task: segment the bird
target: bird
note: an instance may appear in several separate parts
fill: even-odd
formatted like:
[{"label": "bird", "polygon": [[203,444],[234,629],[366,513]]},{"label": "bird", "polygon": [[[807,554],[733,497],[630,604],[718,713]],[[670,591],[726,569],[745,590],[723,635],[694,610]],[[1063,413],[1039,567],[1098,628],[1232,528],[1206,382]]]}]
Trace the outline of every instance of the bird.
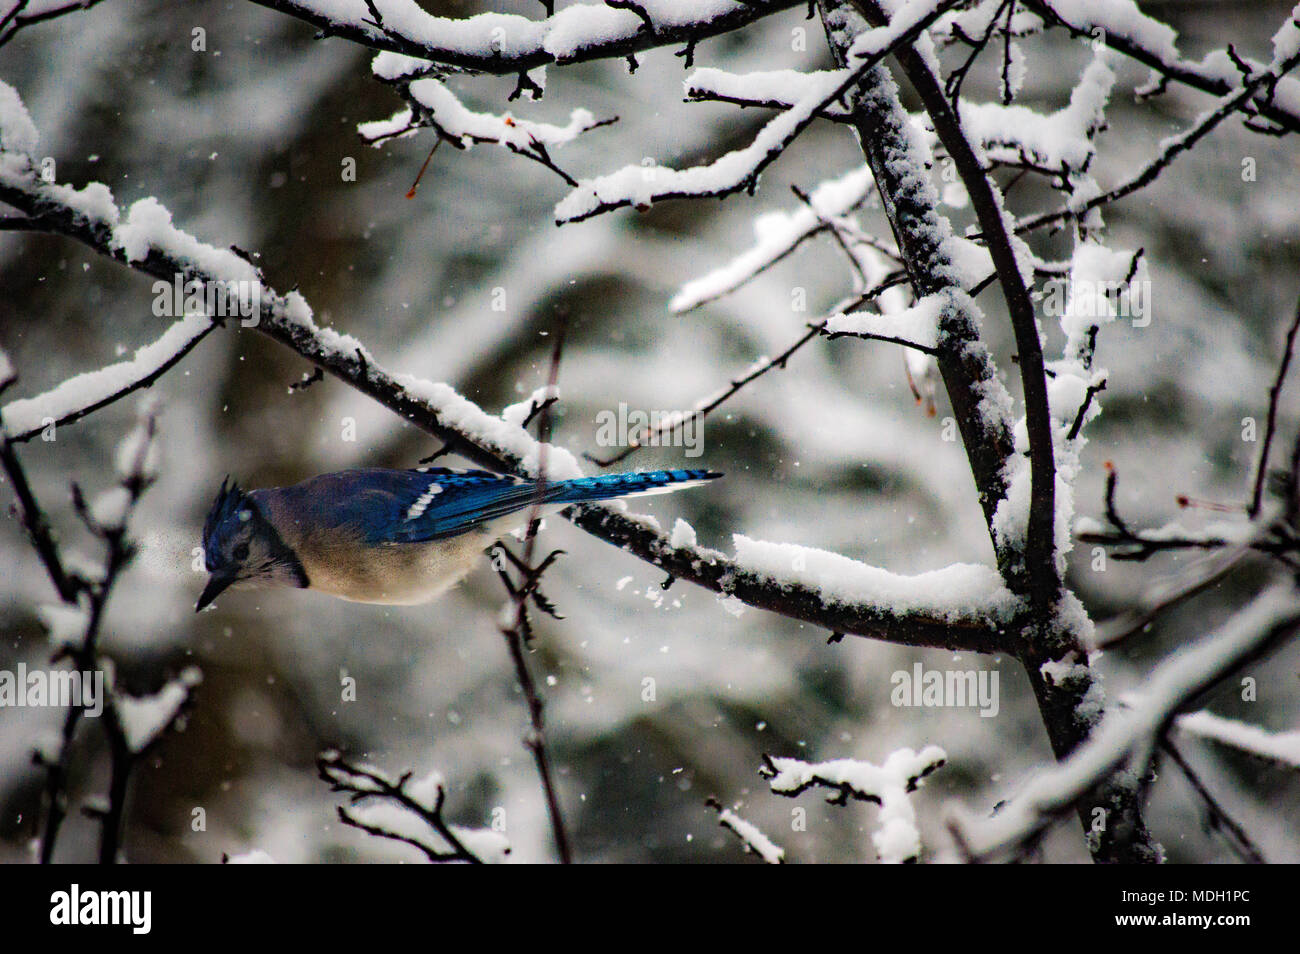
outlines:
[{"label": "bird", "polygon": [[291,486],[246,490],[225,477],[207,516],[203,531],[204,564],[210,576],[194,608],[199,613],[229,588],[284,587],[312,589],[354,602],[412,606],[432,601],[466,577],[483,551],[504,535],[525,525],[537,504],[550,513],[572,504],[661,493],[709,482],[723,474],[703,469],[674,469],[601,475],[543,483],[477,470],[429,467],[412,469],[363,468],[320,475]]}]

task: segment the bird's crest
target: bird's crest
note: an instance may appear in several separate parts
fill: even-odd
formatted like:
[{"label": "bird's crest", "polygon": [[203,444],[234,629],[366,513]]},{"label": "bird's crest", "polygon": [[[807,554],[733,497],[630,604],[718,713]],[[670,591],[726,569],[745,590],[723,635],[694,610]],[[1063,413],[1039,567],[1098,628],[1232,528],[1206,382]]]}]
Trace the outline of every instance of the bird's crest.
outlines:
[{"label": "bird's crest", "polygon": [[222,540],[237,529],[240,524],[237,516],[248,500],[248,496],[236,483],[225,477],[206,519],[203,534],[206,567],[211,572],[219,564]]}]

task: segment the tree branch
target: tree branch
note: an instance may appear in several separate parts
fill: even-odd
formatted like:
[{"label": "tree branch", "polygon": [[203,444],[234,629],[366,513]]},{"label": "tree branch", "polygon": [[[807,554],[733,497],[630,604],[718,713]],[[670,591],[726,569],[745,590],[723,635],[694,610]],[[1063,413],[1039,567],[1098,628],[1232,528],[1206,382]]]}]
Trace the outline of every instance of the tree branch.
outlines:
[{"label": "tree branch", "polygon": [[[489,14],[472,20],[425,16],[420,37],[374,22],[362,0],[353,0],[350,13],[324,12],[309,0],[251,0],[258,4],[317,26],[321,37],[337,36],[360,45],[472,71],[500,75],[515,73],[554,63],[569,64],[601,59],[615,59],[658,47],[688,43],[731,32],[768,15],[797,5],[801,0],[740,3],[721,9],[701,9],[696,17],[666,4],[655,6],[650,30],[636,13],[622,11],[613,24],[603,3],[571,6],[541,22],[517,15]],[[424,12],[406,0],[399,5],[409,14]],[[561,46],[547,41],[553,34],[565,34]],[[503,53],[504,38],[511,37],[511,53]]]},{"label": "tree branch", "polygon": [[[909,45],[895,49],[895,57],[917,92],[970,197],[1006,301],[1016,341],[1030,449],[1031,493],[1027,534],[1023,544],[1023,573],[1012,573],[1007,582],[1015,591],[1018,583],[1043,621],[1060,596],[1061,579],[1057,568],[1055,534],[1055,456],[1043,353],[1033,304],[1019,266],[1002,205],[940,83],[923,56]],[[875,0],[851,0],[870,23],[884,22],[884,12]]]},{"label": "tree branch", "polygon": [[[985,615],[954,618],[919,611],[899,614],[874,603],[846,601],[827,605],[818,589],[748,569],[721,553],[694,546],[673,546],[668,536],[651,523],[603,505],[587,505],[564,512],[576,525],[681,579],[754,606],[830,630],[910,645],[990,653],[1007,650],[1001,620]],[[255,329],[373,399],[418,428],[445,441],[469,461],[498,471],[529,475],[536,470],[537,443],[522,430],[484,412],[448,386],[390,374],[354,339],[316,326],[305,300],[294,291],[284,296],[263,284]],[[66,186],[54,191],[39,179],[29,162],[24,170],[12,162],[0,167],[0,200],[43,222],[43,230],[74,239],[128,267],[170,281],[177,275],[204,282],[236,280],[253,269],[242,258],[205,246],[179,231],[161,246],[155,239],[129,257],[117,237],[130,221],[116,227],[93,211],[69,204]],[[577,471],[576,461],[560,448],[553,448],[557,463]],[[207,269],[195,261],[193,249],[198,248]],[[230,274],[211,272],[215,261]]]}]

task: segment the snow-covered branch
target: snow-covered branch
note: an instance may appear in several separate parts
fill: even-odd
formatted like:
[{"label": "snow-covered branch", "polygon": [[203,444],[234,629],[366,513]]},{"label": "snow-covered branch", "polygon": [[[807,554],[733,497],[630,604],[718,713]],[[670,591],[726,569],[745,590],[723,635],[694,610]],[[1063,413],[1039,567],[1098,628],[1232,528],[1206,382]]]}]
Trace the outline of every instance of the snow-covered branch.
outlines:
[{"label": "snow-covered branch", "polygon": [[398,85],[409,106],[388,119],[363,123],[358,126],[360,137],[377,147],[389,140],[415,134],[422,128],[432,128],[440,139],[459,149],[464,149],[475,143],[496,144],[550,168],[572,186],[577,183],[554,164],[549,155],[549,148],[566,145],[583,133],[616,122],[616,118],[598,120],[586,109],[573,109],[568,125],[560,126],[525,119],[507,114],[500,115],[473,111],[465,107],[451,90],[439,79],[425,78]]},{"label": "snow-covered branch", "polygon": [[[1075,596],[1062,590],[1055,549],[1056,483],[1051,416],[1037,320],[1026,282],[1034,258],[1012,234],[1002,201],[933,70],[935,60],[918,46],[898,49],[897,59],[923,102],[973,204],[1011,314],[1026,405],[1026,421],[1016,428],[1011,419],[1012,403],[980,338],[981,314],[975,303],[952,291],[955,306],[941,317],[937,362],[960,430],[1004,581],[1032,607],[1015,626],[1024,635],[1015,652],[1027,668],[1054,751],[1061,758],[1086,741],[1102,704],[1101,692],[1083,658],[1082,641],[1091,624]],[[965,285],[949,222],[938,210],[939,198],[928,175],[926,143],[914,134],[891,78],[879,69],[866,77],[852,100],[853,122],[889,215],[917,298]],[[1107,783],[1100,796],[1125,822],[1093,845],[1094,859],[1109,861],[1148,861],[1157,855],[1135,799]],[[857,36],[885,20],[875,0],[819,0],[833,49],[842,63]],[[1061,664],[1068,659],[1075,677],[1060,685],[1039,675],[1043,663]],[[1027,516],[1024,534],[1003,533],[1011,514]]]},{"label": "snow-covered branch", "polygon": [[[885,202],[915,296],[922,297],[952,289],[970,287],[984,275],[970,275],[968,243],[953,234],[950,222],[939,211],[940,200],[928,173],[929,153],[900,102],[892,78],[881,68],[868,72],[851,99],[854,121],[879,194],[889,199]],[[954,294],[955,307],[947,310],[941,319],[938,363],[968,457],[988,525],[1006,495],[1005,472],[1015,451],[1012,439],[1012,400],[1000,379],[996,365],[979,335],[984,315],[972,299]],[[851,4],[827,0],[823,13],[835,53],[843,59],[868,26]],[[1006,551],[997,552],[1000,568],[1010,557]]]},{"label": "snow-covered branch", "polygon": [[836,791],[830,803],[844,805],[850,798],[879,804],[879,827],[872,837],[880,862],[892,864],[914,862],[919,858],[922,848],[910,795],[918,789],[923,779],[946,763],[947,756],[943,749],[931,744],[918,752],[905,748],[892,752],[880,766],[849,758],[811,764],[797,759],[766,756],[762,773],[775,793],[793,798],[810,788],[819,787]]},{"label": "snow-covered branch", "polygon": [[432,863],[481,863],[500,860],[511,851],[505,835],[485,829],[468,829],[448,823],[442,815],[447,795],[442,776],[435,771],[416,780],[409,770],[395,780],[379,769],[349,762],[340,752],[330,751],[320,755],[317,764],[320,777],[331,786],[329,790],[347,795],[350,805],[337,807],[338,817],[342,823],[376,837],[392,840],[415,847]]},{"label": "snow-covered branch", "polygon": [[[1095,154],[1095,136],[1104,126],[1104,112],[1115,77],[1111,68],[1114,54],[1103,48],[1073,90],[1069,105],[1048,115],[1019,104],[977,103],[964,99],[957,100],[963,128],[991,163],[1018,167],[1054,176],[1060,186],[1073,190],[1077,184],[1086,187],[1092,182],[1086,175]],[[685,81],[687,101],[716,101],[747,107],[790,110],[809,94],[827,73],[779,70],[734,74],[708,67],[696,71]],[[851,122],[852,114],[839,102],[826,106],[820,117],[843,123]],[[918,134],[932,142],[936,137],[918,115],[914,119]]]},{"label": "snow-covered branch", "polygon": [[1211,740],[1220,744],[1257,757],[1300,768],[1300,731],[1275,732],[1247,723],[1223,717],[1211,712],[1204,710],[1179,716],[1174,722],[1181,732],[1200,738]]},{"label": "snow-covered branch", "polygon": [[0,408],[0,421],[9,439],[15,442],[27,441],[49,427],[72,423],[140,389],[148,387],[196,347],[218,324],[205,314],[190,314],[171,325],[157,340],[139,349],[131,360],[111,364],[99,370],[78,375],[37,396],[12,401]]},{"label": "snow-covered branch", "polygon": [[123,741],[132,756],[139,757],[169,729],[175,725],[192,699],[193,691],[201,682],[201,673],[196,667],[188,667],[176,678],[166,683],[158,692],[145,696],[131,696],[115,691],[112,697],[111,709],[122,733]]},{"label": "snow-covered branch", "polygon": [[[1117,772],[1135,794],[1142,792],[1156,745],[1177,714],[1206,691],[1250,661],[1263,656],[1296,634],[1300,627],[1300,603],[1293,585],[1281,584],[1268,589],[1206,639],[1171,656],[1144,681],[1142,695],[1128,708],[1112,709],[1087,743],[1061,764],[1038,775],[991,818],[980,820],[962,811],[954,822],[962,844],[976,857],[996,857],[1004,854],[1019,855],[1032,848],[1054,821],[1071,812],[1078,802]],[[1105,811],[1093,822],[1092,839],[1123,820]]]},{"label": "snow-covered branch", "polygon": [[705,803],[718,813],[718,822],[724,828],[734,833],[744,846],[745,850],[759,857],[765,864],[783,864],[785,860],[785,851],[768,837],[761,829],[732,810],[724,807],[717,799],[710,799]]},{"label": "snow-covered branch", "polygon": [[797,102],[768,122],[749,145],[729,153],[708,164],[679,170],[653,165],[632,165],[593,180],[585,180],[555,207],[558,223],[577,222],[608,211],[631,206],[643,209],[657,201],[676,198],[724,197],[742,191],[755,191],[759,176],[827,107],[843,98],[873,68],[896,49],[908,45],[953,4],[955,0],[909,0],[886,25],[865,32],[855,39],[843,69],[807,75],[806,88]]},{"label": "snow-covered branch", "polygon": [[[1025,218],[1017,223],[1016,231],[1020,234],[1072,219],[1086,222],[1088,213],[1140,190],[1154,182],[1176,159],[1190,150],[1229,117],[1249,110],[1262,91],[1277,91],[1290,72],[1300,65],[1300,25],[1287,21],[1295,35],[1285,43],[1279,43],[1274,61],[1247,76],[1181,132],[1162,140],[1157,155],[1136,173],[1121,183],[1104,192],[1095,190],[1079,191],[1063,209]],[[1297,107],[1300,107],[1300,83],[1291,81],[1296,88]],[[1285,26],[1279,33],[1280,38],[1288,32]],[[1293,131],[1288,126],[1283,131]]]},{"label": "snow-covered branch", "polygon": [[[1181,57],[1177,49],[1177,33],[1172,27],[1144,14],[1133,0],[1108,0],[1104,4],[1092,0],[1023,0],[1026,6],[1038,13],[1050,24],[1063,26],[1075,34],[1105,45],[1149,67],[1160,86],[1173,81],[1215,96],[1230,96],[1250,78],[1242,72],[1243,65],[1248,72],[1258,71],[1264,65],[1242,57],[1231,50],[1217,50],[1194,62]],[[1253,89],[1246,96],[1248,110],[1275,125],[1293,132],[1300,132],[1300,81],[1282,80],[1273,86]],[[1289,22],[1274,38],[1275,53],[1288,42]]]},{"label": "snow-covered branch", "polygon": [[[722,102],[740,106],[787,110],[796,106],[801,100],[814,93],[829,74],[826,70],[810,72],[790,69],[760,71],[743,74],[734,74],[715,68],[702,68],[693,72],[685,81],[685,99],[690,102]],[[851,115],[841,102],[831,102],[819,113],[819,117],[841,122],[848,122]]]},{"label": "snow-covered branch", "polygon": [[808,194],[809,201],[789,212],[771,212],[757,218],[754,223],[755,245],[725,265],[686,283],[670,302],[669,307],[674,313],[684,313],[732,292],[789,255],[807,239],[827,229],[826,220],[844,217],[863,204],[871,193],[873,182],[868,168],[863,166],[836,179],[825,181]]},{"label": "snow-covered branch", "polygon": [[[34,228],[71,237],[125,265],[163,279],[257,289],[251,317],[238,323],[271,338],[375,400],[418,427],[446,441],[454,452],[491,469],[528,474],[536,473],[542,446],[518,424],[486,412],[447,385],[388,373],[357,339],[317,325],[305,299],[296,291],[282,294],[262,282],[259,272],[241,255],[210,246],[172,225],[170,213],[154,198],[138,200],[123,216],[106,186],[94,183],[81,190],[42,181],[29,155],[9,149],[11,121],[22,142],[36,143],[36,133],[22,112],[0,109],[0,127],[6,148],[0,152],[0,199],[26,215]],[[574,524],[662,569],[674,578],[695,583],[720,594],[834,631],[912,644],[991,653],[1003,650],[1002,620],[985,612],[968,617],[944,607],[934,616],[919,602],[902,615],[882,600],[856,602],[848,595],[829,602],[817,588],[785,574],[754,570],[716,551],[676,541],[649,518],[631,516],[611,505],[588,505],[567,512]],[[583,474],[577,459],[562,447],[547,445],[549,478],[566,479]]]},{"label": "snow-covered branch", "polygon": [[410,0],[252,0],[258,4],[316,25],[322,37],[336,36],[379,50],[384,50],[440,64],[483,73],[504,74],[520,72],[553,63],[564,64],[628,56],[650,49],[682,43],[691,50],[698,41],[735,30],[760,18],[796,5],[796,0],[688,0],[639,0],[640,13],[606,4],[580,2],[540,21],[513,14],[484,13],[462,19],[433,16]]},{"label": "snow-covered branch", "polygon": [[826,323],[824,331],[828,337],[853,337],[897,343],[930,354],[937,354],[940,322],[944,309],[954,307],[948,293],[942,292],[924,297],[914,305],[901,311],[876,313],[862,312],[841,313],[831,317]]}]

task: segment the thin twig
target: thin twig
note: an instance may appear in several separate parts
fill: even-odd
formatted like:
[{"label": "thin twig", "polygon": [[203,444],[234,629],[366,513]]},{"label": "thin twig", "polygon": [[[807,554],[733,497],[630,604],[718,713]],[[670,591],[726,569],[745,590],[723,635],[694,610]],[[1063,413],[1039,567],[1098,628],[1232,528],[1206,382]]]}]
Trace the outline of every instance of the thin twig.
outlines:
[{"label": "thin twig", "polygon": [[414,837],[393,831],[358,819],[340,805],[337,810],[340,821],[372,835],[402,842],[421,850],[432,863],[462,862],[481,865],[482,859],[469,849],[443,816],[446,794],[445,788],[438,784],[433,806],[424,805],[406,790],[413,773],[405,771],[395,783],[382,773],[349,762],[337,751],[323,753],[316,762],[320,778],[329,783],[332,791],[348,794],[353,805],[372,799],[392,802],[419,818],[437,833],[449,846],[450,851],[442,851]]},{"label": "thin twig", "polygon": [[1264,71],[1234,93],[1226,97],[1217,108],[1207,113],[1182,133],[1167,139],[1161,152],[1138,173],[1109,191],[1093,196],[1081,204],[1023,219],[1016,226],[1016,234],[1022,234],[1071,219],[1080,220],[1091,210],[1123,198],[1153,183],[1176,158],[1188,151],[1226,119],[1243,108],[1264,86],[1276,82],[1300,64],[1300,51],[1283,61],[1276,71]]},{"label": "thin twig", "polygon": [[103,0],[72,0],[62,6],[49,8],[25,15],[21,12],[29,7],[29,0],[16,0],[15,4],[0,20],[0,47],[4,46],[22,29],[38,23],[49,21],[71,13],[88,10]]},{"label": "thin twig", "polygon": [[1252,520],[1258,517],[1261,508],[1263,491],[1266,478],[1271,447],[1276,428],[1279,401],[1287,373],[1292,360],[1295,340],[1300,329],[1300,305],[1298,305],[1295,316],[1287,332],[1284,348],[1274,383],[1270,390],[1266,426],[1253,486],[1252,498],[1247,513]]},{"label": "thin twig", "polygon": [[[525,579],[519,587],[512,587],[503,570],[502,577],[513,605],[510,624],[501,627],[528,708],[530,729],[524,743],[533,756],[545,798],[557,852],[562,864],[572,863],[572,853],[554,780],[544,734],[544,703],[528,667],[525,652],[531,628],[528,616],[528,599],[530,595],[544,608],[550,606],[536,589],[541,575],[554,559],[558,550],[535,568],[533,562],[541,511],[547,488],[547,453],[551,438],[551,401],[542,401],[536,409],[539,432],[538,467],[535,488],[535,500],[528,520],[522,560],[516,561]],[[566,328],[563,324],[555,337],[547,383],[547,394],[555,394]]]},{"label": "thin twig", "polygon": [[1224,830],[1228,835],[1228,843],[1244,860],[1252,864],[1263,864],[1267,863],[1261,851],[1243,827],[1232,818],[1204,784],[1167,735],[1161,739],[1160,746],[1180,770],[1205,806],[1211,827]]}]

